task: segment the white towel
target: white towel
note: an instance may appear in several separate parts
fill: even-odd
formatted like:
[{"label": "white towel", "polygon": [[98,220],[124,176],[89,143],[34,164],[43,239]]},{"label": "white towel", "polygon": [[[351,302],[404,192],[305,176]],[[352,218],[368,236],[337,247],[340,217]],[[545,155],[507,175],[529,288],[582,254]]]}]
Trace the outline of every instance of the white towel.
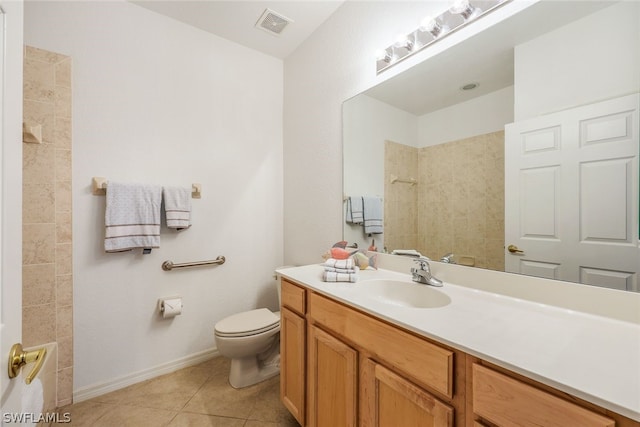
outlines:
[{"label": "white towel", "polygon": [[383,234],[383,207],[382,200],[378,197],[363,197],[363,206],[364,228],[365,234]]},{"label": "white towel", "polygon": [[353,269],[355,265],[354,259],[350,258],[349,258],[341,260],[333,259],[334,258],[329,258],[324,262],[323,266],[341,269]]},{"label": "white towel", "polygon": [[106,193],[105,231],[105,252],[117,252],[129,250],[136,248],[158,248],[160,243],[160,209],[162,197],[162,190],[160,186],[109,182]]},{"label": "white towel", "polygon": [[357,273],[359,272],[359,267],[356,266],[350,269],[347,269],[337,268],[325,266],[324,269],[325,271],[330,272],[342,273],[346,274]]},{"label": "white towel", "polygon": [[323,281],[328,282],[350,282],[355,283],[358,279],[358,275],[354,273],[344,274],[346,273],[341,273],[325,271],[323,273]]},{"label": "white towel", "polygon": [[346,220],[347,223],[358,224],[362,224],[364,220],[363,215],[363,206],[362,197],[350,197],[347,199]]},{"label": "white towel", "polygon": [[191,188],[167,187],[163,187],[163,195],[167,227],[173,229],[180,230],[188,228],[191,226],[191,202],[192,192]]}]

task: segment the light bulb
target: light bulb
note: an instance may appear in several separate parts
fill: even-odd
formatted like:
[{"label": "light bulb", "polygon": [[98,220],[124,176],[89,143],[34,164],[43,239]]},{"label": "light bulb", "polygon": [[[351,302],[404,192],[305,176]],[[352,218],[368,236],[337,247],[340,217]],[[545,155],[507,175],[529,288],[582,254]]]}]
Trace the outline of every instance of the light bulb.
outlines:
[{"label": "light bulb", "polygon": [[437,19],[430,16],[425,16],[421,22],[419,28],[420,31],[425,32],[429,32],[434,38],[438,37],[448,30],[448,27],[442,25]]},{"label": "light bulb", "polygon": [[478,8],[470,4],[469,0],[453,0],[450,4],[449,11],[454,14],[460,14],[466,20],[471,19],[478,15],[481,10]]},{"label": "light bulb", "polygon": [[391,62],[392,57],[391,56],[385,49],[378,49],[375,54],[377,62],[378,61],[383,61],[388,63]]},{"label": "light bulb", "polygon": [[394,47],[399,48],[404,48],[410,51],[413,49],[414,43],[405,35],[401,34],[396,37],[396,39],[394,43]]}]

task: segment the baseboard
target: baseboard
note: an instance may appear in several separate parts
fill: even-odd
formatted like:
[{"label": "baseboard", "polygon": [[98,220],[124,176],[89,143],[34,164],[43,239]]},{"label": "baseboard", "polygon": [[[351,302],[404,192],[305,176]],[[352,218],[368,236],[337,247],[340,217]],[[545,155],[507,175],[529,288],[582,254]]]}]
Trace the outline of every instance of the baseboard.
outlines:
[{"label": "baseboard", "polygon": [[76,403],[84,401],[137,383],[179,370],[186,367],[195,365],[220,355],[217,348],[206,350],[166,363],[112,380],[96,384],[73,391],[73,402]]}]

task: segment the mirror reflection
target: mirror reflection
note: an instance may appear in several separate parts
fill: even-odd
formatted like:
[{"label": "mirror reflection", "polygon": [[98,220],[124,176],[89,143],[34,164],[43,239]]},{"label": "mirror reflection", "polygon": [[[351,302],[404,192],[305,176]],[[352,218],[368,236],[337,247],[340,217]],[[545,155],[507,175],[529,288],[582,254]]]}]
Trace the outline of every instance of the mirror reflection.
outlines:
[{"label": "mirror reflection", "polygon": [[[343,103],[344,213],[351,199],[380,198],[384,212],[382,234],[365,234],[363,226],[345,221],[343,239],[364,249],[374,245],[379,251],[415,253],[464,265],[637,291],[640,250],[638,244],[638,93],[640,89],[640,6],[637,2],[543,1]],[[546,163],[531,163],[530,158],[544,158]]]}]

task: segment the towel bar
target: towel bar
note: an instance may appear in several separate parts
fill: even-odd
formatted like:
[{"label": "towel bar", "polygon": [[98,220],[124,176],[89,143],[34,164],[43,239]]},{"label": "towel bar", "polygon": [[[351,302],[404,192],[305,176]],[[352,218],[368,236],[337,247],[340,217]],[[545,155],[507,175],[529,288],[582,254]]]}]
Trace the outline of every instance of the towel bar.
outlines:
[{"label": "towel bar", "polygon": [[[95,195],[106,195],[106,189],[108,184],[108,180],[103,177],[92,177],[92,193]],[[197,199],[201,198],[201,189],[202,185],[198,183],[192,183],[192,198],[197,198]]]},{"label": "towel bar", "polygon": [[179,263],[175,264],[171,261],[167,260],[162,263],[162,269],[165,271],[170,271],[175,268],[184,268],[200,266],[209,265],[220,265],[225,263],[226,259],[224,256],[218,256],[215,260],[199,261],[195,262]]}]

